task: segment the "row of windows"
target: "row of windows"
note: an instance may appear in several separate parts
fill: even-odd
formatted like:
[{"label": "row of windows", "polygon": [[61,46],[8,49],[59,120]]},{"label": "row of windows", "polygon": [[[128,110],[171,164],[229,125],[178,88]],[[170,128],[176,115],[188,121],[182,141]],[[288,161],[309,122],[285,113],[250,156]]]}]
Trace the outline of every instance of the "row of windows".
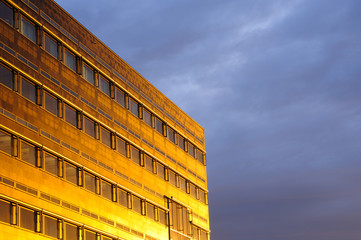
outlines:
[{"label": "row of windows", "polygon": [[34,166],[42,169],[49,173],[62,178],[71,183],[75,184],[84,188],[111,201],[115,202],[138,213],[146,216],[165,225],[167,224],[167,216],[166,211],[127,191],[113,184],[69,161],[47,151],[23,139],[0,130],[0,151],[2,151],[20,158],[22,160]]},{"label": "row of windows", "polygon": [[[171,170],[169,170],[161,163],[148,155],[119,136],[80,111],[74,108],[56,96],[20,75],[16,74],[8,68],[0,64],[0,83],[18,92],[23,96],[34,103],[42,106],[51,113],[63,119],[68,123],[77,128],[80,129],[90,136],[100,141],[107,146],[115,150],[124,156],[130,159],[137,164],[144,167],[151,172],[157,175],[164,180],[169,180],[174,186],[178,187],[195,198],[200,200],[201,202],[206,203],[206,193],[201,189],[183,177]],[[193,145],[188,144],[189,147]]]},{"label": "row of windows", "polygon": [[[115,86],[115,84],[104,76],[100,74],[93,68],[70,50],[64,47],[48,33],[44,32],[44,37],[38,40],[38,33],[39,31],[37,25],[31,22],[21,15],[21,32],[32,41],[40,43],[47,52],[56,58],[62,60],[64,64],[74,71],[82,75],[84,79],[93,85],[98,87],[103,93],[112,98],[118,103],[139,118],[143,119],[144,122],[182,149],[190,154],[194,158],[203,164],[205,164],[205,158],[203,152],[191,143],[160,119],[134,99],[130,97],[121,89]],[[8,6],[1,2],[0,3],[0,17],[11,25],[14,26],[14,17],[13,10]]]},{"label": "row of windows", "polygon": [[19,204],[15,202],[8,201],[4,199],[0,199],[0,222],[18,226],[21,228],[36,232],[44,235],[50,237],[57,239],[70,240],[81,240],[79,239],[88,240],[114,240],[114,238],[108,236],[90,229],[72,223],[60,218],[44,212]]}]

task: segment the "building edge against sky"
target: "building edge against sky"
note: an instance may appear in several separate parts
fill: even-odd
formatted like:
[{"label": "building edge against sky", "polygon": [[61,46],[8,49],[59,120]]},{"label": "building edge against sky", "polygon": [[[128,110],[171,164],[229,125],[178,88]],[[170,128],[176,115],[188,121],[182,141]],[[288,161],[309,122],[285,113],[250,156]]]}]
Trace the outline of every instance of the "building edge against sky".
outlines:
[{"label": "building edge against sky", "polygon": [[204,131],[199,125],[67,13],[52,0],[0,0],[0,154],[1,158],[0,179],[0,239],[55,239],[74,240],[146,239],[153,240],[169,239],[178,240],[196,239],[203,240],[210,239]]}]

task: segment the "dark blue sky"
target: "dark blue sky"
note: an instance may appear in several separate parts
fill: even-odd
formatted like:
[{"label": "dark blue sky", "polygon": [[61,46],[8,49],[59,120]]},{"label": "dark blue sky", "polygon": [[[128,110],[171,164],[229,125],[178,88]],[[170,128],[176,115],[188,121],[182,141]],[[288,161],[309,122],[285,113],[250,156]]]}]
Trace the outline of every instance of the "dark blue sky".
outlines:
[{"label": "dark blue sky", "polygon": [[59,4],[122,58],[205,128],[207,153],[212,240],[238,239],[255,240],[361,240],[361,1],[357,0],[199,0],[142,0],[138,1],[130,0],[56,0]]}]

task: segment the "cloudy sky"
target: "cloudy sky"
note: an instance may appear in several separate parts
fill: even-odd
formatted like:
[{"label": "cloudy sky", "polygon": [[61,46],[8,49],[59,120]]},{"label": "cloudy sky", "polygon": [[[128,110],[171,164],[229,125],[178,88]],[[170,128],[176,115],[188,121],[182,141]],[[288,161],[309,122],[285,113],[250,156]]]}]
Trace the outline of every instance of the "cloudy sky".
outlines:
[{"label": "cloudy sky", "polygon": [[354,240],[361,238],[361,0],[235,0],[106,0],[56,0],[59,4],[141,74],[205,128],[207,153],[212,240],[238,239],[253,240]]}]

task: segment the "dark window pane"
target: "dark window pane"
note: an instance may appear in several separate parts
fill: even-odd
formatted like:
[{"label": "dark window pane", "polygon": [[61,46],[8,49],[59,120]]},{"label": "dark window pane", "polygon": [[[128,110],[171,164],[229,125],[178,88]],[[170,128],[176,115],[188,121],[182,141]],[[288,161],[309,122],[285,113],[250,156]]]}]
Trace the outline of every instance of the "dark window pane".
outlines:
[{"label": "dark window pane", "polygon": [[2,151],[6,153],[11,154],[12,152],[11,135],[7,133],[0,130],[0,151]]},{"label": "dark window pane", "polygon": [[157,174],[160,178],[165,179],[165,169],[164,165],[160,164],[162,163],[157,162]]},{"label": "dark window pane", "polygon": [[168,127],[167,130],[168,130],[167,133],[167,137],[171,142],[175,143],[175,134],[174,130]]},{"label": "dark window pane", "polygon": [[190,183],[190,195],[195,198],[197,198],[197,194],[196,187],[194,184]]},{"label": "dark window pane", "polygon": [[0,1],[0,18],[4,20],[4,21],[8,23],[12,26],[13,26],[14,18],[13,14],[13,10],[5,4],[4,3]]},{"label": "dark window pane", "polygon": [[133,210],[136,212],[141,214],[142,212],[142,206],[141,199],[135,196],[133,196]]},{"label": "dark window pane", "polygon": [[35,231],[35,212],[31,210],[24,208],[20,207],[20,221],[19,223],[20,227],[34,231]]},{"label": "dark window pane", "polygon": [[95,138],[95,122],[86,117],[84,117],[84,132],[91,136]]},{"label": "dark window pane", "polygon": [[63,224],[65,225],[65,240],[78,240],[78,230],[77,226],[67,223]]},{"label": "dark window pane", "polygon": [[0,220],[1,222],[10,223],[10,210],[11,212],[10,208],[11,208],[10,202],[5,201],[1,200],[0,201]]},{"label": "dark window pane", "polygon": [[169,173],[169,181],[172,185],[177,186],[176,175],[176,173],[175,172],[170,170]]},{"label": "dark window pane", "polygon": [[88,230],[85,230],[85,235],[84,233],[85,239],[83,240],[96,240],[96,233]]},{"label": "dark window pane", "polygon": [[143,114],[143,118],[145,123],[150,126],[152,127],[152,116],[150,112],[144,109]]},{"label": "dark window pane", "polygon": [[123,155],[123,156],[127,156],[126,146],[126,142],[125,141],[118,137],[117,137],[116,141],[117,145],[117,151]]},{"label": "dark window pane", "polygon": [[58,158],[53,155],[46,153],[45,152],[44,159],[44,169],[48,172],[53,173],[51,174],[57,175],[58,167]]},{"label": "dark window pane", "polygon": [[155,206],[153,204],[147,203],[146,204],[146,213],[147,217],[151,218],[151,219],[155,220]]},{"label": "dark window pane", "polygon": [[37,37],[36,36],[36,29],[35,25],[27,20],[28,19],[22,18],[21,31],[24,35],[34,42],[36,42]]},{"label": "dark window pane", "polygon": [[86,172],[84,172],[84,188],[91,191],[95,193],[96,191],[96,180],[95,176]]},{"label": "dark window pane", "polygon": [[35,166],[36,164],[36,150],[35,146],[27,143],[23,141],[21,141],[21,159]]},{"label": "dark window pane", "polygon": [[118,188],[118,200],[119,204],[123,206],[128,207],[128,194],[127,192],[123,190]]},{"label": "dark window pane", "polygon": [[53,96],[47,92],[45,92],[44,104],[45,109],[54,114],[54,115],[58,115],[58,102],[57,98]]},{"label": "dark window pane", "polygon": [[116,89],[116,102],[120,104],[121,106],[126,107],[126,100],[124,99],[126,99],[125,95],[126,96],[124,92],[121,90],[117,88]]},{"label": "dark window pane", "polygon": [[112,185],[110,183],[103,181],[101,183],[102,196],[110,200],[112,200]]},{"label": "dark window pane", "polygon": [[206,232],[202,230],[200,230],[200,240],[208,240],[208,236],[207,232]]},{"label": "dark window pane", "polygon": [[162,134],[163,136],[163,123],[160,119],[156,118],[155,119],[155,123],[156,131]]},{"label": "dark window pane", "polygon": [[105,128],[101,127],[101,139],[102,143],[103,143],[109,147],[111,147],[111,135],[110,131],[106,130]]},{"label": "dark window pane", "polygon": [[185,141],[183,137],[177,134],[177,139],[178,137],[177,142],[178,146],[182,149],[185,150]]},{"label": "dark window pane", "polygon": [[195,150],[193,144],[192,144],[188,142],[188,153],[193,157],[195,157]]},{"label": "dark window pane", "polygon": [[164,225],[168,225],[167,224],[166,212],[164,210],[160,209],[158,209],[159,221],[161,223]]},{"label": "dark window pane", "polygon": [[66,66],[67,66],[74,71],[76,71],[76,56],[69,51],[67,50],[65,50],[64,57],[64,62]]},{"label": "dark window pane", "polygon": [[153,167],[153,159],[147,155],[144,155],[145,168],[149,171],[153,173],[154,172]]},{"label": "dark window pane", "polygon": [[[7,68],[2,65],[0,65],[0,83],[10,88],[11,89],[13,89],[13,74],[11,70]],[[2,4],[1,1],[0,3]]]},{"label": "dark window pane", "polygon": [[84,63],[83,71],[83,75],[84,79],[85,79],[93,85],[95,85],[95,77],[94,70],[85,64]]},{"label": "dark window pane", "polygon": [[135,115],[138,117],[139,117],[139,107],[138,103],[134,100],[130,98],[130,111]]},{"label": "dark window pane", "polygon": [[110,82],[106,79],[104,77],[100,76],[100,86],[99,86],[101,91],[107,95],[110,96]]},{"label": "dark window pane", "polygon": [[68,181],[75,184],[78,184],[78,172],[77,167],[73,165],[68,163],[69,162],[65,162],[64,171],[64,178]]},{"label": "dark window pane", "polygon": [[44,216],[44,226],[43,224],[44,229],[43,230],[45,235],[51,236],[52,237],[57,238],[58,234],[57,219],[48,216]]},{"label": "dark window pane", "polygon": [[71,107],[67,105],[65,105],[65,109],[64,114],[65,114],[64,118],[66,122],[67,122],[75,127],[77,127],[77,114],[76,110]]},{"label": "dark window pane", "polygon": [[50,53],[50,54],[56,58],[58,58],[58,45],[56,41],[46,34],[45,35],[45,50]]},{"label": "dark window pane", "polygon": [[179,177],[179,185],[180,189],[186,192],[187,190],[186,181],[183,177]]},{"label": "dark window pane", "polygon": [[140,164],[140,151],[136,148],[132,146],[131,147],[131,157],[132,161],[133,161],[138,164]]},{"label": "dark window pane", "polygon": [[204,164],[204,157],[202,152],[198,149],[196,149],[196,158],[200,163]]},{"label": "dark window pane", "polygon": [[36,103],[36,88],[35,84],[32,83],[23,78],[22,79],[22,87],[21,91],[22,95],[23,96],[34,103]]},{"label": "dark window pane", "polygon": [[200,189],[199,190],[199,197],[200,201],[206,204],[206,192]]},{"label": "dark window pane", "polygon": [[192,225],[192,235],[194,240],[199,240],[199,235],[198,228],[196,226]]}]

